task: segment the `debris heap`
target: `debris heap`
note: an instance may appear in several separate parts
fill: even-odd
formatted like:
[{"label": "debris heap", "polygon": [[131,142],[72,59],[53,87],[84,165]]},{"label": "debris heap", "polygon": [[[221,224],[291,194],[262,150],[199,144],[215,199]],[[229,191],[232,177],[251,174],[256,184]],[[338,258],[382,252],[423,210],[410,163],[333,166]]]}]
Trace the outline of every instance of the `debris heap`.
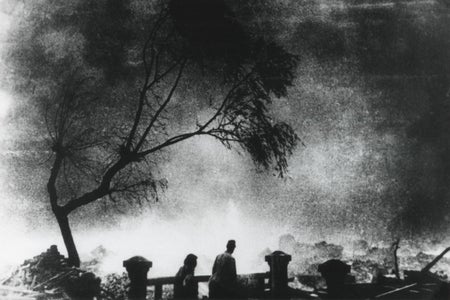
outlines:
[{"label": "debris heap", "polygon": [[57,246],[52,245],[48,250],[31,259],[25,260],[23,264],[16,269],[10,276],[2,281],[0,287],[0,296],[5,296],[17,298],[38,299],[69,299],[85,293],[94,294],[99,292],[100,280],[93,273],[89,273],[69,265],[67,259],[59,253]]}]

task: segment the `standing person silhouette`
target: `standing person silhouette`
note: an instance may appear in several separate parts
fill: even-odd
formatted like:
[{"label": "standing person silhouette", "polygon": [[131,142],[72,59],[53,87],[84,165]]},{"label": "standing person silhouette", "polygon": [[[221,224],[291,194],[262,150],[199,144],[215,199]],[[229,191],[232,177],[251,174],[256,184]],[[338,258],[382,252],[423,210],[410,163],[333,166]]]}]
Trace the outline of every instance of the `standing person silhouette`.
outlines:
[{"label": "standing person silhouette", "polygon": [[188,254],[184,261],[184,265],[180,268],[175,277],[174,288],[174,299],[198,299],[198,283],[194,277],[194,271],[197,264],[197,256],[193,254]]},{"label": "standing person silhouette", "polygon": [[226,247],[226,251],[223,253],[218,255],[215,260],[212,271],[212,275],[209,281],[209,297],[213,299],[236,298],[237,294],[237,281],[236,264],[235,260],[232,256],[232,254],[236,248],[236,244],[235,240],[228,240]]}]

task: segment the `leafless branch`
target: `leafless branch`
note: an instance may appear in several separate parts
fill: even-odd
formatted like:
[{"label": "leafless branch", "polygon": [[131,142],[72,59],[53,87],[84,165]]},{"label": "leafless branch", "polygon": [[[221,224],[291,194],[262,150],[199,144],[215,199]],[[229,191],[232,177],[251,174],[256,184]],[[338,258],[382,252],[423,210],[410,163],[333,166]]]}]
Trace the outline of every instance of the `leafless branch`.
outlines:
[{"label": "leafless branch", "polygon": [[181,65],[179,71],[175,80],[165,100],[159,108],[151,119],[149,124],[145,130],[135,148],[136,151],[140,151],[139,150],[143,144],[146,139],[148,134],[160,116],[160,115],[167,106],[171,100],[180,80],[185,66],[186,66],[187,60],[184,60]]}]

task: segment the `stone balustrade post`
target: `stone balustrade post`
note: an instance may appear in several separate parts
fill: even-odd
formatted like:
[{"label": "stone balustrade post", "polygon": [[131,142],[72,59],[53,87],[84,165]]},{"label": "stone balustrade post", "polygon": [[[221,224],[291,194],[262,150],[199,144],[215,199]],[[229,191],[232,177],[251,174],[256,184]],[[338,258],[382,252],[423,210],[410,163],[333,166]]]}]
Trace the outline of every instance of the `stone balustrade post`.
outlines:
[{"label": "stone balustrade post", "polygon": [[147,295],[147,274],[149,270],[152,266],[152,262],[140,256],[135,256],[127,260],[123,261],[123,265],[127,270],[130,281],[130,285],[129,289],[128,294],[129,299],[138,300],[145,300]]},{"label": "stone balustrade post", "polygon": [[266,256],[265,257],[265,261],[269,264],[270,268],[270,275],[269,282],[271,290],[271,296],[275,298],[281,298],[289,296],[288,281],[288,274],[287,269],[288,265],[291,260],[291,256],[281,251],[276,251],[271,254]]},{"label": "stone balustrade post", "polygon": [[346,290],[345,287],[345,280],[347,275],[351,270],[351,266],[339,260],[335,259],[331,259],[323,263],[318,266],[318,270],[325,279],[326,281],[328,294],[332,297],[347,298],[345,295]]}]

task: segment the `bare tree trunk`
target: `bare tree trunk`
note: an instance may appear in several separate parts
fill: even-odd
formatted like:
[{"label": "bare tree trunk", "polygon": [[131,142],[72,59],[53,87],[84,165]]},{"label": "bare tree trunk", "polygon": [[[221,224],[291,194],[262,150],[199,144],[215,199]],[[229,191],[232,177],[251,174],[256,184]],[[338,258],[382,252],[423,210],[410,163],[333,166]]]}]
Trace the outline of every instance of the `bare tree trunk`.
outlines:
[{"label": "bare tree trunk", "polygon": [[67,214],[66,214],[62,212],[55,212],[55,215],[59,225],[64,242],[65,245],[68,253],[68,259],[69,263],[71,266],[80,267],[80,259],[74,241],[70,227],[68,218]]},{"label": "bare tree trunk", "polygon": [[57,191],[55,186],[59,171],[61,167],[63,160],[63,156],[60,152],[56,152],[55,160],[52,167],[50,177],[47,186],[51,206],[58,223],[68,255],[68,261],[71,266],[80,267],[80,259],[73,238],[68,218],[68,211],[62,209],[58,204],[58,200]]}]

